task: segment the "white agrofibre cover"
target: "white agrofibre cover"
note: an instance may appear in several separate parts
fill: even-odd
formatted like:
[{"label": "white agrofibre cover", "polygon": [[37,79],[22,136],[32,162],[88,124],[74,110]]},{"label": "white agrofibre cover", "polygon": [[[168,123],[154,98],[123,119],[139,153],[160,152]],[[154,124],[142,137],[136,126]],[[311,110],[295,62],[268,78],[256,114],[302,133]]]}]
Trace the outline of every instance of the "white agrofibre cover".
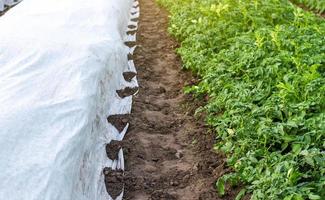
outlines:
[{"label": "white agrofibre cover", "polygon": [[135,78],[130,82],[126,82],[123,78],[122,72],[134,70],[134,66],[127,59],[127,54],[134,51],[124,44],[127,27],[131,23],[130,19],[136,10],[131,6],[135,3],[131,0],[25,0],[0,18],[0,200],[99,200],[110,199],[105,189],[103,172],[103,167],[124,168],[122,160],[114,161],[107,159],[105,145],[113,139],[118,140],[123,138],[114,127],[107,122],[107,116],[114,114],[130,113],[132,97],[119,98],[115,91],[127,87],[138,85]]},{"label": "white agrofibre cover", "polygon": [[4,10],[5,8],[5,6],[12,6],[20,2],[22,0],[0,0],[0,12]]}]

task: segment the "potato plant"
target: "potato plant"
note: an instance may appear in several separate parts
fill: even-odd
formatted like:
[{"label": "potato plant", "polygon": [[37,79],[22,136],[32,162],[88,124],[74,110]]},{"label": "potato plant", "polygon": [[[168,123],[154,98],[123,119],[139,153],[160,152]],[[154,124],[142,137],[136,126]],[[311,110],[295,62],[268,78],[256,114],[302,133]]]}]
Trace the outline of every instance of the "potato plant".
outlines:
[{"label": "potato plant", "polygon": [[294,0],[295,3],[298,3],[304,5],[313,10],[315,10],[319,12],[320,13],[324,13],[325,11],[325,1],[323,0]]},{"label": "potato plant", "polygon": [[207,113],[206,123],[215,131],[218,141],[215,146],[216,150],[224,152],[228,158],[228,165],[234,169],[234,173],[226,174],[215,183],[220,195],[224,195],[226,183],[236,185],[244,183],[245,187],[238,195],[238,200],[246,193],[251,193],[251,199],[255,200],[259,199],[282,200],[325,199],[325,21],[318,17],[295,6],[287,0],[158,0],[159,3],[167,8],[171,14],[169,32],[180,41],[181,47],[177,50],[183,60],[185,69],[189,69],[198,74],[200,80],[197,85],[186,88],[186,92],[190,92],[201,98],[208,95],[208,104],[199,110]]}]

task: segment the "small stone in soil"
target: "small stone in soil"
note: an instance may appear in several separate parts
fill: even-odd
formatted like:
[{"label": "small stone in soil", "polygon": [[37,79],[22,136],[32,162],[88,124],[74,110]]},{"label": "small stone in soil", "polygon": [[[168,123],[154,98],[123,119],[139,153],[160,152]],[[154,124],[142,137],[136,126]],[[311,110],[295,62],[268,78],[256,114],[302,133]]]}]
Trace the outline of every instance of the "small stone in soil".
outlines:
[{"label": "small stone in soil", "polygon": [[178,159],[179,159],[183,157],[183,153],[182,152],[178,152],[175,154]]},{"label": "small stone in soil", "polygon": [[160,94],[161,93],[166,93],[166,89],[165,88],[161,86],[161,87],[158,88]]}]

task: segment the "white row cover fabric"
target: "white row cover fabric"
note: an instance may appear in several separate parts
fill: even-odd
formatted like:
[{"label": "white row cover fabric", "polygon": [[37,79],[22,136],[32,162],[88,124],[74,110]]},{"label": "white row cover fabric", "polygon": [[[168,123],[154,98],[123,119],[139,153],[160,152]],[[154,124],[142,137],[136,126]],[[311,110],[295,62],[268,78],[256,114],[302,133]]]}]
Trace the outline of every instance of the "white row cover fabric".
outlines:
[{"label": "white row cover fabric", "polygon": [[22,0],[0,0],[0,12],[3,11],[4,11],[6,5],[7,6],[12,6],[20,2]]},{"label": "white row cover fabric", "polygon": [[0,200],[105,200],[110,198],[105,189],[104,178],[102,171],[104,167],[124,169],[123,152],[119,152],[119,161],[108,160],[104,146],[112,140],[122,140],[127,128],[120,134],[107,120],[108,115],[130,113],[132,97],[120,98],[115,91],[127,87],[138,86],[135,78],[130,82],[124,81],[122,73],[128,71],[135,71],[134,63],[127,60],[127,55],[135,50],[124,45],[124,38],[136,39],[126,35],[127,27],[130,21],[132,11],[140,11],[132,6],[133,0],[25,0],[0,18],[0,178]]}]

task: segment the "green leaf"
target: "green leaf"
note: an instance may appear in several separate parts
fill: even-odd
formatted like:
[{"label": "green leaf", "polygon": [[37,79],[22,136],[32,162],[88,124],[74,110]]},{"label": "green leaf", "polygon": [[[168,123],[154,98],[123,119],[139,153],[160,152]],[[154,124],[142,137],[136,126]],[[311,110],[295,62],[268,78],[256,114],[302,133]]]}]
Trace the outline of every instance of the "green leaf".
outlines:
[{"label": "green leaf", "polygon": [[292,144],[292,149],[293,153],[298,154],[300,153],[302,148],[301,145],[302,144],[300,144],[294,143],[296,144]]},{"label": "green leaf", "polygon": [[293,194],[288,196],[287,196],[282,200],[304,200],[304,199],[301,195],[297,194]]},{"label": "green leaf", "polygon": [[312,200],[317,200],[321,199],[321,197],[317,195],[311,194],[310,195],[309,193],[308,198]]},{"label": "green leaf", "polygon": [[307,163],[313,167],[315,166],[315,164],[313,158],[310,156],[306,156],[305,159],[306,163]]},{"label": "green leaf", "polygon": [[244,196],[246,193],[246,189],[242,189],[237,195],[235,199],[236,200],[241,200]]},{"label": "green leaf", "polygon": [[220,196],[223,196],[225,193],[225,181],[221,178],[220,177],[216,184],[217,188],[217,190]]}]

